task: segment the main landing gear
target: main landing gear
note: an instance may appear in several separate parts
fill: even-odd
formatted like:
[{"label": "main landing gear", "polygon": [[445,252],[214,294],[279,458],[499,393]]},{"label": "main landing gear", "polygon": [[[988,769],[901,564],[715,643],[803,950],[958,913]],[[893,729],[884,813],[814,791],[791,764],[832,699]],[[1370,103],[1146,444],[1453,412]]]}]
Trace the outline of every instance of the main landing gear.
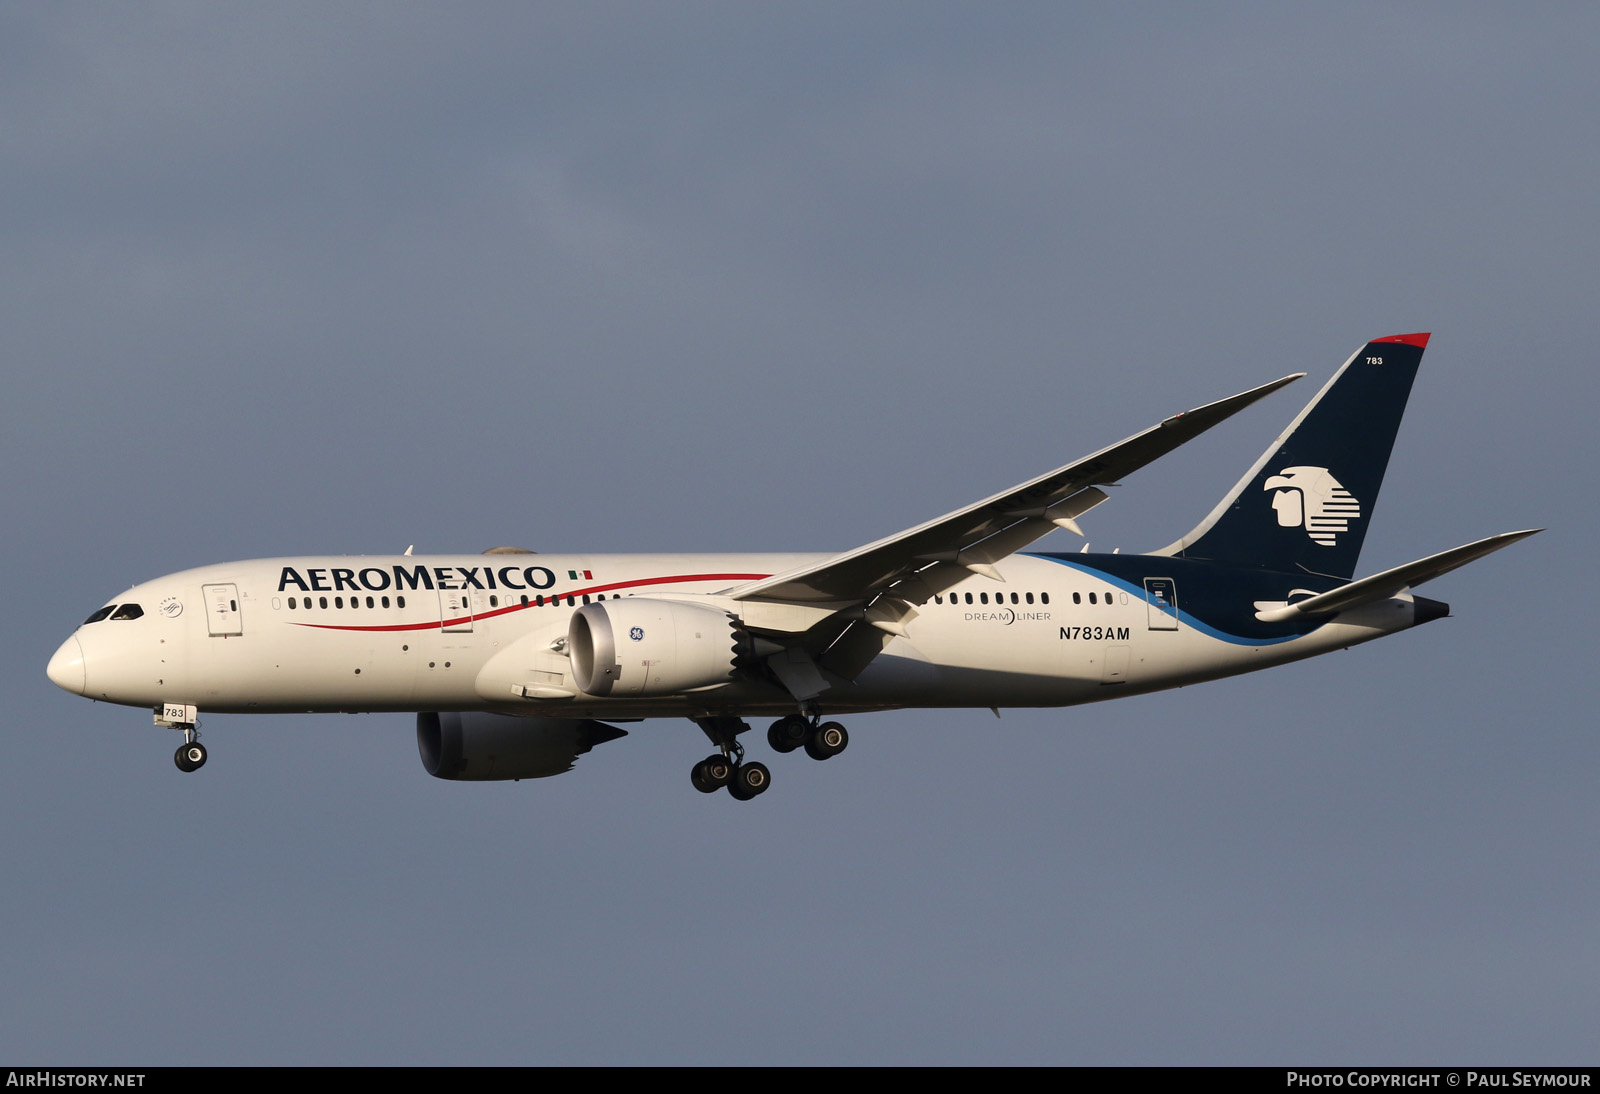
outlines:
[{"label": "main landing gear", "polygon": [[690,777],[694,786],[703,793],[711,793],[726,786],[731,796],[740,801],[750,800],[766,790],[770,784],[770,772],[764,764],[755,761],[749,762],[735,761],[719,753],[710,756],[693,767]]},{"label": "main landing gear", "polygon": [[771,779],[769,769],[758,761],[744,762],[744,749],[737,739],[738,734],[751,728],[742,719],[730,717],[708,717],[694,720],[720,750],[698,763],[691,769],[691,781],[697,790],[709,794],[726,787],[731,796],[740,801],[751,800],[769,788]]},{"label": "main landing gear", "polygon": [[848,733],[842,724],[832,721],[819,724],[817,720],[809,720],[799,715],[790,715],[778,720],[768,729],[768,743],[775,751],[786,754],[802,747],[810,757],[816,760],[826,760],[844,751],[849,742]]},{"label": "main landing gear", "polygon": [[[698,791],[709,794],[725,787],[736,800],[747,801],[764,792],[770,786],[771,774],[765,764],[746,760],[737,735],[751,728],[742,719],[731,717],[707,717],[694,720],[720,750],[696,764],[691,771],[691,782]],[[802,748],[815,760],[825,760],[840,753],[848,746],[849,738],[845,727],[837,722],[821,722],[798,715],[789,715],[774,722],[767,732],[768,743],[777,753],[785,754]]]}]

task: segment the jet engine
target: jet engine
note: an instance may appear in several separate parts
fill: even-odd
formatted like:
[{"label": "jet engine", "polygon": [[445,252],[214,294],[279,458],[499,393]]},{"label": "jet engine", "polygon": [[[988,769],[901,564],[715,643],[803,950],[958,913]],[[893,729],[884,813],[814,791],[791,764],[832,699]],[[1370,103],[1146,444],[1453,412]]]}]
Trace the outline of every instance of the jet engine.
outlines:
[{"label": "jet engine", "polygon": [[528,718],[483,712],[418,712],[417,737],[422,764],[429,774],[442,779],[462,781],[512,780],[553,776],[572,769],[577,756],[588,752],[595,745],[627,735],[625,730],[591,719]]},{"label": "jet engine", "polygon": [[681,602],[643,598],[625,598],[589,604],[577,610],[570,621],[567,644],[575,683],[589,695],[621,697],[666,695],[716,686],[733,679],[737,658],[748,640],[729,613],[718,608]]}]

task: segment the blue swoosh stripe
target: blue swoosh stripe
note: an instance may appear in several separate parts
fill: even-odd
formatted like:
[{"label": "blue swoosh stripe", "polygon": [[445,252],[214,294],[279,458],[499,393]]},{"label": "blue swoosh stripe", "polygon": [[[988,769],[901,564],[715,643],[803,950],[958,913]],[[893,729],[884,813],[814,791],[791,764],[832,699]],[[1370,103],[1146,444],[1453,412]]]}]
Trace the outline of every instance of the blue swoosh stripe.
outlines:
[{"label": "blue swoosh stripe", "polygon": [[[1176,618],[1193,629],[1216,639],[1238,645],[1263,646],[1288,642],[1303,636],[1298,634],[1272,638],[1242,636],[1221,630],[1180,609],[1175,612],[1168,606],[1157,606],[1157,610],[1170,616],[1175,614]],[[1029,554],[1028,557],[1039,558],[1065,566],[1110,583],[1135,596],[1141,602],[1148,603],[1144,588],[1094,567],[1043,554]]]}]

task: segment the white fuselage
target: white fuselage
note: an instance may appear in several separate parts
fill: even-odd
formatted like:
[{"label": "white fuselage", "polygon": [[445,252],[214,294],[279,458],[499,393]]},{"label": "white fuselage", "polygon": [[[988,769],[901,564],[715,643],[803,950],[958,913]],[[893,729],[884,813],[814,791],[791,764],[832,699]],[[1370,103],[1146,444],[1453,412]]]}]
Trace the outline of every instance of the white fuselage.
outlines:
[{"label": "white fuselage", "polygon": [[[717,687],[652,698],[600,698],[577,691],[563,645],[574,610],[602,598],[657,597],[705,604],[741,618],[750,607],[717,592],[816,560],[815,555],[489,555],[284,558],[223,564],[184,571],[136,586],[112,601],[116,613],[81,625],[51,660],[49,675],[62,687],[98,700],[148,708],[176,702],[212,712],[491,711],[558,717],[629,718],[794,712],[795,698],[769,679],[738,679]],[[1058,706],[1094,701],[1240,673],[1363,642],[1413,625],[1412,599],[1404,595],[1339,615],[1306,635],[1257,643],[1217,637],[1179,612],[1157,612],[1142,588],[1095,571],[1036,556],[1014,555],[997,564],[1002,581],[977,575],[922,606],[852,684],[832,687],[815,699],[815,709],[834,713],[903,707]],[[1150,571],[1157,575],[1167,560],[1151,558]]]}]

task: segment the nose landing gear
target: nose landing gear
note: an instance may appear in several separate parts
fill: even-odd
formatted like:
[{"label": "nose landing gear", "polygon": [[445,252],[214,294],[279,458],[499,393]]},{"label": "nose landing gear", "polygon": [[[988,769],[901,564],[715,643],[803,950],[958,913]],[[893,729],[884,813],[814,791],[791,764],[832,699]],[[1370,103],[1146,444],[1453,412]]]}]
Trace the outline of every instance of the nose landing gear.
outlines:
[{"label": "nose landing gear", "polygon": [[179,770],[187,773],[195,771],[205,764],[207,757],[207,749],[197,741],[193,741],[180,746],[175,752],[174,761]]},{"label": "nose landing gear", "polygon": [[208,757],[207,749],[198,740],[198,710],[194,705],[166,704],[155,709],[155,724],[179,730],[184,733],[184,743],[174,753],[174,762],[178,769],[186,773],[195,771],[204,765]]}]

